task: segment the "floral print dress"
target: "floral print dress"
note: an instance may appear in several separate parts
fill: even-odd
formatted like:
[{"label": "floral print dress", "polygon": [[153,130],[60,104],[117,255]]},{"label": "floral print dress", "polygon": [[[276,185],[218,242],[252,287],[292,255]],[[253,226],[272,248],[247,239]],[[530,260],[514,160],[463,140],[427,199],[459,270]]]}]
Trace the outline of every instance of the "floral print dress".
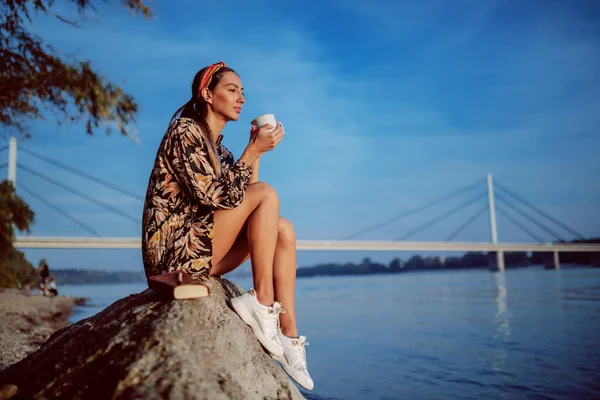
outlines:
[{"label": "floral print dress", "polygon": [[196,279],[207,280],[212,267],[212,249],[214,225],[214,209],[233,209],[242,202],[252,171],[251,167],[240,160],[235,162],[232,154],[221,143],[222,135],[217,139],[216,144],[221,164],[221,178],[217,177],[208,157],[208,146],[203,138],[200,127],[193,119],[179,118],[170,125],[160,144],[150,178],[144,205],[142,228],[142,254],[146,277],[182,269]]}]

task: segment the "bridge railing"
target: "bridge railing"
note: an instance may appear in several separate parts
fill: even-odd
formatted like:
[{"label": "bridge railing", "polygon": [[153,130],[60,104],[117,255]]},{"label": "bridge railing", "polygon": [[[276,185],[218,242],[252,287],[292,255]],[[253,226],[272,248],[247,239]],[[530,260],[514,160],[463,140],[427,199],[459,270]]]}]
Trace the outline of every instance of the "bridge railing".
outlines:
[{"label": "bridge railing", "polygon": [[[480,181],[466,186],[429,202],[351,234],[343,240],[298,240],[297,250],[330,251],[357,250],[368,251],[471,251],[494,253],[497,269],[504,270],[504,252],[554,252],[554,265],[559,268],[559,252],[600,252],[600,245],[572,243],[568,243],[544,220],[549,222],[578,239],[582,239],[582,235],[572,228],[554,218],[503,185],[495,183],[502,193],[495,195],[495,184],[490,173],[486,177],[486,191],[482,194]],[[20,188],[52,208],[96,237],[35,237],[25,236],[17,237],[14,246],[20,248],[141,249],[140,238],[129,238],[103,237],[91,227],[76,218],[67,211],[51,203],[44,197],[20,184]],[[446,204],[449,200],[470,193],[470,199],[429,219],[393,241],[377,241],[355,240],[356,237],[391,224],[442,204]],[[8,146],[0,147],[0,152],[9,149],[8,178],[16,186],[16,172],[18,167],[24,171],[53,184],[128,220],[139,226],[139,218],[131,216],[111,205],[94,198],[79,190],[32,169],[26,165],[17,163],[17,140],[12,137]],[[479,202],[487,197],[486,205],[481,207],[443,242],[425,242],[405,241],[410,237]],[[33,157],[127,196],[142,201],[142,197],[103,179],[96,177],[26,148],[22,147],[23,152]],[[539,243],[498,243],[496,211],[501,214]],[[454,238],[486,211],[489,211],[490,242],[453,242]],[[556,243],[545,243],[543,239],[502,208],[497,209],[496,199],[505,206],[551,236]],[[529,212],[534,212],[537,218],[533,217]]]}]

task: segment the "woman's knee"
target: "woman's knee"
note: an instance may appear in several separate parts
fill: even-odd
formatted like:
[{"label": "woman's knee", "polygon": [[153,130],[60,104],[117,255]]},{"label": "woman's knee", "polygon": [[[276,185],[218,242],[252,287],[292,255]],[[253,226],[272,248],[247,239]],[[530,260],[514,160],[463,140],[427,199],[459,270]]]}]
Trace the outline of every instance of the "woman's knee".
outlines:
[{"label": "woman's knee", "polygon": [[252,193],[250,194],[259,197],[261,203],[267,202],[274,205],[279,206],[279,198],[277,193],[275,189],[270,185],[264,182],[256,182],[248,185],[248,193]]},{"label": "woman's knee", "polygon": [[278,241],[281,245],[285,245],[287,246],[291,245],[295,245],[296,241],[295,231],[292,223],[288,220],[282,217],[279,217],[278,224]]}]

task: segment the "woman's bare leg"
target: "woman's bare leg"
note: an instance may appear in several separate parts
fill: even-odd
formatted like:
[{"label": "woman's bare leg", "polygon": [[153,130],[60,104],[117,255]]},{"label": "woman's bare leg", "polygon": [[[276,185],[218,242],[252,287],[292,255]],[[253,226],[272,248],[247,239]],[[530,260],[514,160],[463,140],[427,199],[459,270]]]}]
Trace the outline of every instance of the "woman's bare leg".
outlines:
[{"label": "woman's bare leg", "polygon": [[211,272],[211,276],[222,276],[234,270],[240,266],[250,258],[250,250],[247,235],[247,223],[242,228],[230,250],[227,253],[220,261],[213,263],[213,267]]},{"label": "woman's bare leg", "polygon": [[274,282],[273,278],[274,258],[277,241],[277,230],[279,214],[279,200],[275,191],[272,190],[271,195],[266,198],[257,209],[253,212],[248,220],[247,235],[253,274],[254,287],[256,291],[258,301],[264,305],[272,305],[274,301]]},{"label": "woman's bare leg", "polygon": [[296,239],[294,229],[292,223],[286,219],[279,217],[278,230],[277,245],[274,258],[274,280],[275,300],[281,303],[286,313],[280,314],[280,327],[283,334],[290,337],[298,337],[294,301],[294,297],[296,277]]},{"label": "woman's bare leg", "polygon": [[270,186],[261,182],[257,182],[248,186],[245,198],[239,206],[231,210],[215,210],[213,245],[213,268],[211,275],[222,275],[218,265],[226,258],[247,221],[247,232],[248,244],[252,261],[254,284],[258,300],[261,304],[271,306],[274,301],[273,272],[273,263],[277,238],[277,231],[279,208],[279,201],[276,191]]},{"label": "woman's bare leg", "polygon": [[[275,300],[281,303],[286,312],[280,315],[280,324],[282,333],[287,336],[294,337],[298,336],[297,329],[294,298],[296,277],[296,239],[293,224],[284,218],[279,217],[278,224],[277,244],[275,252],[273,266],[274,290]],[[219,262],[214,265],[212,275],[223,275],[234,270],[246,261],[250,256],[250,249],[247,238],[246,230],[246,226],[244,226],[238,236],[230,250]]]}]

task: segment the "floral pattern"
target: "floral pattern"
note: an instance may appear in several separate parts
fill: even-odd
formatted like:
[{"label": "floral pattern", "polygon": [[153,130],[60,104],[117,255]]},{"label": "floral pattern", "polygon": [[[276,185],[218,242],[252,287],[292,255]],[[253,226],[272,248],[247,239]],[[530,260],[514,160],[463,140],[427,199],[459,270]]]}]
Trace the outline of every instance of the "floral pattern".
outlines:
[{"label": "floral pattern", "polygon": [[239,160],[235,163],[232,153],[221,144],[222,134],[217,140],[216,145],[221,164],[221,178],[217,177],[208,157],[208,146],[203,137],[199,126],[194,120],[187,118],[179,118],[170,125],[160,144],[150,178],[144,205],[142,228],[142,254],[146,277],[182,269],[198,280],[207,280],[212,266],[212,249],[214,222],[214,209],[233,209],[242,202],[252,170],[250,166]]}]

